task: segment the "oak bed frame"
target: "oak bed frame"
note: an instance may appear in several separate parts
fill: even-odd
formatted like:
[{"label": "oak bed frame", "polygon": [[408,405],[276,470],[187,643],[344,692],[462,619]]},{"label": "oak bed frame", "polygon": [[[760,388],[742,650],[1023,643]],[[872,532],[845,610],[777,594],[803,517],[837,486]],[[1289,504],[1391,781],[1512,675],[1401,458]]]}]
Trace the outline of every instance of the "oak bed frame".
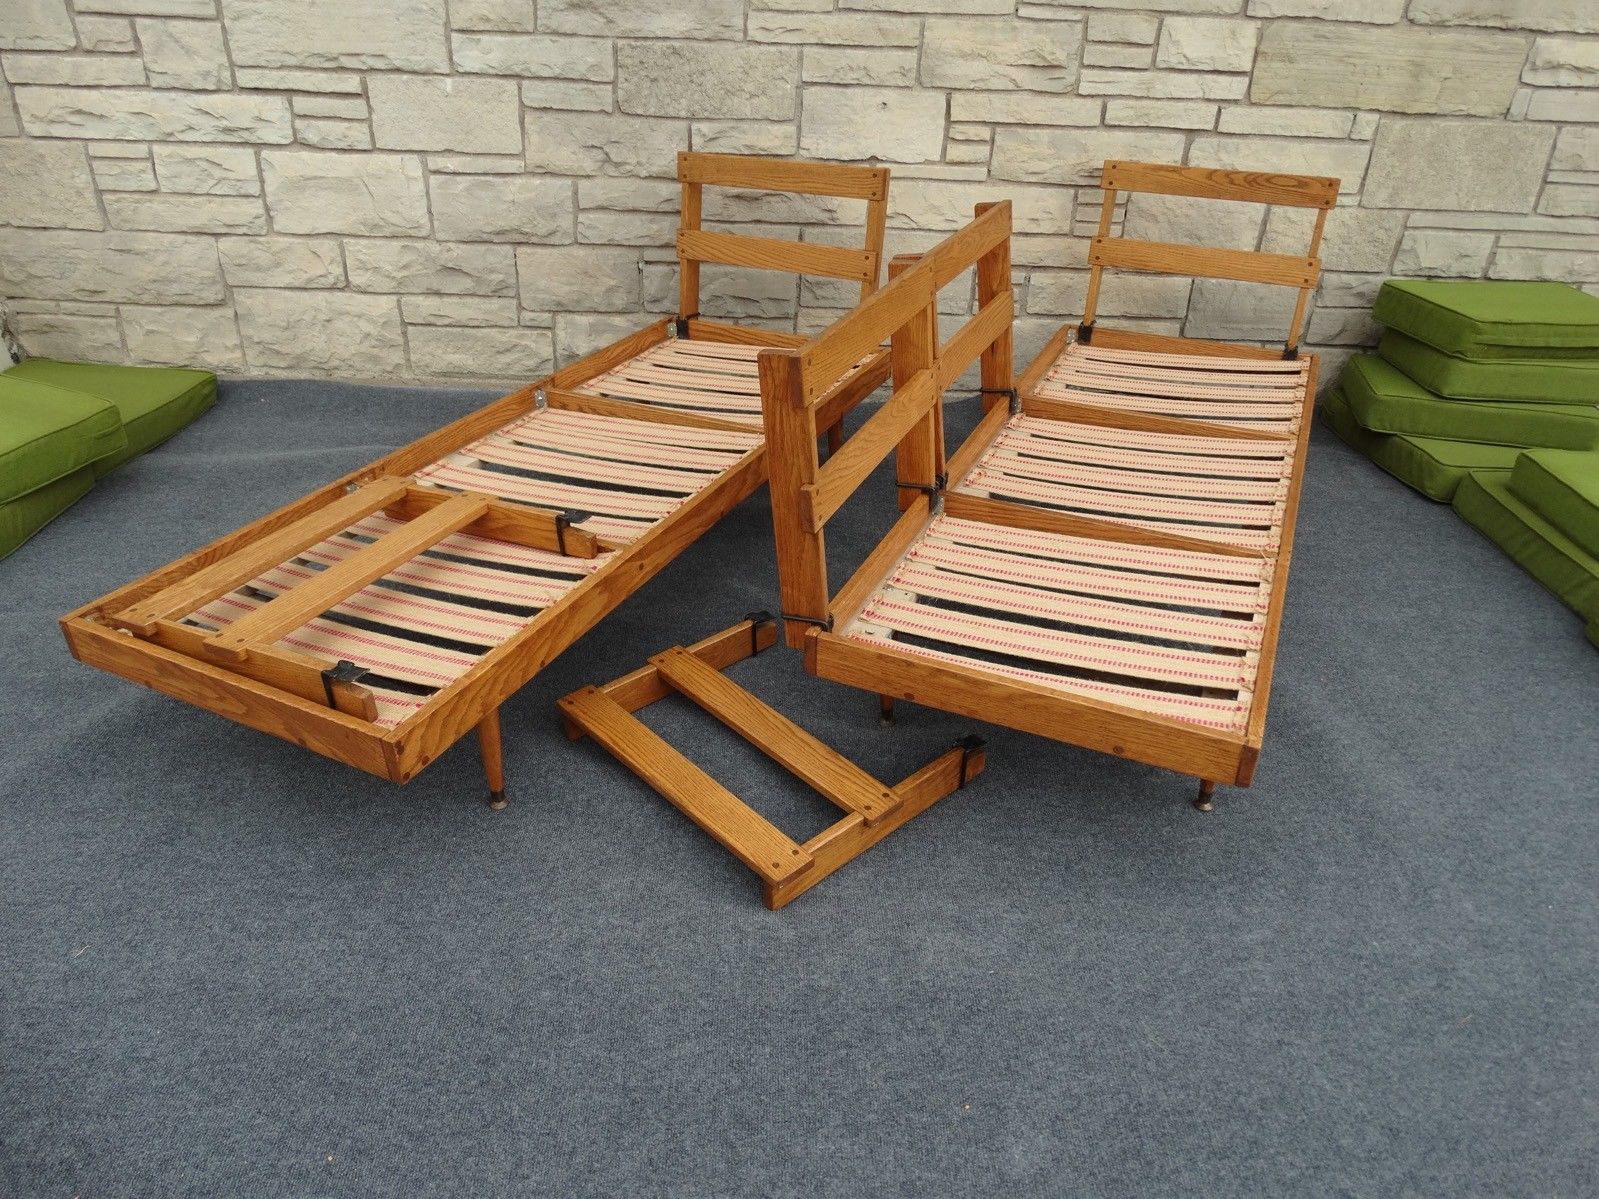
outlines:
[{"label": "oak bed frame", "polygon": [[[477,731],[493,807],[505,805],[499,706],[759,486],[766,473],[755,357],[760,348],[802,345],[801,336],[706,320],[698,314],[702,262],[849,279],[868,297],[877,289],[887,211],[887,169],[684,152],[678,160],[683,212],[678,240],[680,316],[656,322],[61,618],[63,632],[75,658],[396,783],[407,782],[471,729]],[[858,249],[705,230],[700,219],[706,186],[843,197],[865,202],[864,245]],[[887,378],[887,351],[865,347],[838,371],[819,403],[824,427],[836,442],[840,417]]]},{"label": "oak bed frame", "polygon": [[[1250,784],[1262,742],[1315,389],[1316,359],[1296,351],[1307,302],[1319,276],[1318,246],[1338,180],[1107,161],[1084,320],[1061,330],[1013,383],[1009,204],[978,205],[976,220],[925,255],[891,263],[887,286],[806,346],[760,353],[786,642],[803,650],[810,673],[880,693],[885,716],[903,698],[1198,777],[1200,809],[1209,811],[1216,783]],[[1094,317],[1105,268],[1243,280],[1297,288],[1299,294],[1286,346],[1276,350],[1101,328]],[[1135,241],[1112,235],[1117,194],[1130,191],[1315,209],[1307,255],[1298,256]],[[837,594],[829,595],[823,528],[827,521],[892,451],[902,517]],[[814,447],[819,402],[839,366],[891,338],[893,395],[823,466]],[[965,444],[945,459],[942,396],[975,359],[986,413]],[[939,291],[975,267],[976,313],[941,344],[937,324]]]}]

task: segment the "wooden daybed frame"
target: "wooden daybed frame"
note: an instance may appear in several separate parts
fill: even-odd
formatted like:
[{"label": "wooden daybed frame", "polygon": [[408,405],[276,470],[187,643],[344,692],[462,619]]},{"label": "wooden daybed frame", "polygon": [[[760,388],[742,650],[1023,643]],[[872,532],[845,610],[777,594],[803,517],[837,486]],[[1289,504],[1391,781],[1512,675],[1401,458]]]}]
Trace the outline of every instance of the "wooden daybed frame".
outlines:
[{"label": "wooden daybed frame", "polygon": [[[679,248],[680,314],[640,330],[61,618],[62,630],[75,658],[396,783],[409,781],[469,730],[477,730],[493,807],[505,804],[499,706],[759,486],[766,474],[754,356],[759,348],[801,345],[801,336],[706,320],[699,315],[700,264],[708,262],[854,280],[867,297],[877,288],[887,207],[887,169],[693,153],[678,156],[683,198]],[[855,249],[702,230],[702,194],[707,186],[845,197],[865,201],[864,246]],[[888,353],[869,346],[837,375],[820,407],[833,439],[841,416],[885,380]]]},{"label": "wooden daybed frame", "polygon": [[[760,353],[786,642],[803,650],[810,673],[880,693],[885,713],[906,699],[1195,776],[1201,781],[1196,806],[1208,811],[1216,783],[1250,784],[1261,747],[1315,390],[1316,360],[1296,351],[1307,302],[1319,276],[1318,245],[1338,181],[1108,161],[1084,321],[1061,330],[1013,384],[1009,204],[978,205],[978,219],[922,257],[891,263],[889,285],[808,345]],[[1094,316],[1106,268],[1276,283],[1300,291],[1287,344],[1276,350],[1100,328]],[[1302,257],[1132,241],[1112,236],[1116,196],[1123,190],[1315,209],[1308,254]],[[888,453],[894,452],[902,517],[844,586],[830,597],[822,528]],[[892,341],[894,395],[824,466],[815,451],[816,406],[831,371],[887,337]],[[974,359],[979,361],[985,416],[966,442],[945,460],[941,396]],[[977,313],[940,345],[937,293],[975,266]]]}]

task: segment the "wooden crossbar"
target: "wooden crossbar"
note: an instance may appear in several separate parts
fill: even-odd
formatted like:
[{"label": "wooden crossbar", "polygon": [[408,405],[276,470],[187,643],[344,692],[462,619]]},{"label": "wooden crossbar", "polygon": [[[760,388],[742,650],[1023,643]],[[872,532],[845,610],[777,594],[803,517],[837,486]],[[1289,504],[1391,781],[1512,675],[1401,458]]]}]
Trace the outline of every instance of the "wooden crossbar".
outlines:
[{"label": "wooden crossbar", "polygon": [[108,622],[143,636],[152,635],[159,621],[185,616],[300,552],[403,497],[411,482],[406,479],[386,477],[372,481],[254,541],[108,617]]},{"label": "wooden crossbar", "polygon": [[897,807],[901,798],[851,761],[771,707],[758,701],[707,663],[679,646],[649,659],[673,688],[778,762],[840,808],[861,815],[868,826],[875,825]]},{"label": "wooden crossbar", "polygon": [[802,503],[809,506],[810,529],[819,531],[912,427],[927,415],[938,399],[939,391],[933,371],[925,368],[907,384],[896,389],[892,396],[820,467],[815,482],[802,487]]},{"label": "wooden crossbar", "polygon": [[889,180],[889,169],[824,163],[683,151],[678,155],[678,177],[681,182],[748,189],[769,190],[871,200],[886,198]]},{"label": "wooden crossbar", "polygon": [[[577,527],[562,513],[490,499],[482,516],[460,530],[465,533],[584,559],[596,558],[602,547],[601,539]],[[399,519],[411,520],[451,500],[457,493],[427,486],[412,486],[385,510]]]},{"label": "wooden crossbar", "polygon": [[[805,404],[815,403],[851,365],[875,350],[918,311],[932,304],[937,290],[932,267],[919,265],[896,280],[893,286],[880,291],[833,324],[816,339],[798,351],[803,379],[800,396]],[[781,351],[769,351],[762,354],[763,358]]]},{"label": "wooden crossbar", "polygon": [[1101,187],[1108,189],[1302,207],[1331,208],[1336,202],[1341,182],[1335,178],[1306,176],[1112,160],[1102,164]]},{"label": "wooden crossbar", "polygon": [[559,700],[562,713],[770,885],[781,884],[812,865],[812,858],[801,847],[599,689],[590,686]]},{"label": "wooden crossbar", "polygon": [[1089,266],[1134,271],[1225,279],[1301,288],[1315,286],[1320,268],[1318,259],[1251,251],[1113,238],[1096,238],[1091,243],[1088,254]]},{"label": "wooden crossbar", "polygon": [[453,533],[474,522],[488,510],[488,498],[471,493],[457,495],[323,571],[314,578],[283,593],[206,640],[205,651],[220,659],[236,661],[246,656],[255,644],[270,644]]},{"label": "wooden crossbar", "polygon": [[864,283],[875,278],[877,271],[876,257],[864,251],[842,247],[705,230],[685,230],[678,235],[677,244],[680,255],[690,260],[761,269],[778,270],[843,279]]}]

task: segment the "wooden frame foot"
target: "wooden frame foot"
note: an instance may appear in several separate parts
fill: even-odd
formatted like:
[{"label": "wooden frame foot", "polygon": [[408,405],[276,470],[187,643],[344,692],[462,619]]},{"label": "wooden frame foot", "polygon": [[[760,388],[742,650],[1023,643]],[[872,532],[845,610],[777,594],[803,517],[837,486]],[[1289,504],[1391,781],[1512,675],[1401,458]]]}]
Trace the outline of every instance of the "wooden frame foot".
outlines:
[{"label": "wooden frame foot", "polygon": [[894,697],[881,693],[879,697],[880,702],[879,723],[884,726],[891,726],[895,724],[895,702]]},{"label": "wooden frame foot", "polygon": [[488,806],[495,811],[503,810],[509,804],[505,792],[500,715],[497,707],[478,724],[477,732],[484,770],[489,788]]},{"label": "wooden frame foot", "polygon": [[1198,793],[1192,802],[1195,809],[1202,812],[1210,812],[1214,810],[1213,796],[1217,785],[1214,781],[1201,779],[1199,784]]}]

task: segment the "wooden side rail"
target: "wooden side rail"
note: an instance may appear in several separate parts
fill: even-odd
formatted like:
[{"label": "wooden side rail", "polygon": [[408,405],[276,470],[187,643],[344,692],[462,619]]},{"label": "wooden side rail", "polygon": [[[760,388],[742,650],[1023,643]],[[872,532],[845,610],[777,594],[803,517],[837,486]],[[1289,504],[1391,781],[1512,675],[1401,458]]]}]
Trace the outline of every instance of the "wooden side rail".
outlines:
[{"label": "wooden side rail", "polygon": [[[1285,355],[1296,355],[1309,300],[1320,278],[1319,251],[1328,211],[1335,205],[1341,183],[1338,179],[1111,160],[1104,163],[1101,174],[1103,198],[1098,229],[1089,251],[1090,279],[1078,339],[1092,341],[1104,269],[1112,269],[1226,279],[1293,287],[1299,291],[1285,344]],[[1111,235],[1117,197],[1121,191],[1316,209],[1316,216],[1305,256],[1141,241]]]},{"label": "wooden side rail", "polygon": [[[706,262],[859,281],[862,300],[877,290],[886,230],[889,171],[881,168],[684,151],[678,155],[678,178],[682,188],[680,230],[677,241],[679,265],[679,320],[685,330],[700,311],[701,265]],[[703,230],[703,190],[707,186],[828,196],[863,200],[866,204],[864,245],[860,250],[803,242]]]},{"label": "wooden side rail", "polygon": [[[905,507],[915,498],[912,492],[941,493],[945,472],[941,399],[945,387],[976,360],[982,359],[985,391],[1008,389],[1013,300],[1009,276],[1010,205],[980,205],[975,220],[916,260],[895,260],[888,285],[801,349],[763,351],[758,357],[771,477],[771,495],[786,641],[799,649],[807,625],[831,626],[823,526],[887,456],[893,452]],[[816,405],[834,378],[851,363],[880,346],[885,337],[891,344],[892,395],[822,466],[816,447]],[[975,265],[978,278],[979,312],[940,348],[937,327],[938,290]]]}]

